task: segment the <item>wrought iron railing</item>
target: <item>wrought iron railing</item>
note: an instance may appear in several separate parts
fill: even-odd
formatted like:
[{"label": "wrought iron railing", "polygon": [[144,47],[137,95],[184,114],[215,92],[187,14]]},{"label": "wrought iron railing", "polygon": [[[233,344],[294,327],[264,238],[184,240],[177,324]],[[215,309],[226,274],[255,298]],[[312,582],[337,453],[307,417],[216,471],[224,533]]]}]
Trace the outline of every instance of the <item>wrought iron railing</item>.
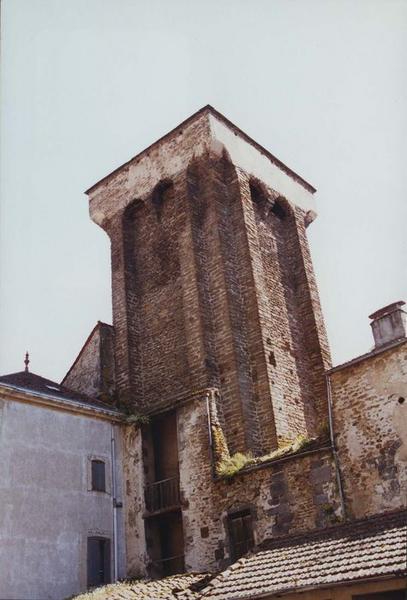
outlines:
[{"label": "wrought iron railing", "polygon": [[152,513],[179,506],[180,504],[179,479],[177,476],[152,483],[146,486],[145,491],[145,502],[146,508],[149,513]]}]

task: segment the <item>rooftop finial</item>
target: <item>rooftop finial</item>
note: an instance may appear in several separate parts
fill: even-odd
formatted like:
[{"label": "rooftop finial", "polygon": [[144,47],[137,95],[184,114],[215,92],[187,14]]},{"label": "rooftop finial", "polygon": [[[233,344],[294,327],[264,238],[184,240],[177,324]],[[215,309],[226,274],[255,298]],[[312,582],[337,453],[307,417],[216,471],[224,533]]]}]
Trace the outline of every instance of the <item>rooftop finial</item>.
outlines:
[{"label": "rooftop finial", "polygon": [[29,354],[26,350],[24,363],[25,365],[25,372],[29,372],[29,370],[28,366],[30,362],[29,358]]}]

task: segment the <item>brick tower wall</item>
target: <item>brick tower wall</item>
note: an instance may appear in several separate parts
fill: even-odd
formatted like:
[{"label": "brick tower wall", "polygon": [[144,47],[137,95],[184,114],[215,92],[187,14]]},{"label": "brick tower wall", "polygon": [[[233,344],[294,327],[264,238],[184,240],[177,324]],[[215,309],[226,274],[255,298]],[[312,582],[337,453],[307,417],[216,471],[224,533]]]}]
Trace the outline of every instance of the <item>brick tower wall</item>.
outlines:
[{"label": "brick tower wall", "polygon": [[[326,416],[323,371],[329,364],[329,355],[305,233],[306,210],[287,202],[277,190],[252,177],[245,169],[235,164],[224,146],[207,145],[197,152],[197,142],[208,136],[207,119],[200,119],[182,133],[182,143],[173,135],[167,146],[156,147],[148,154],[149,170],[142,169],[143,176],[135,185],[130,164],[124,167],[93,196],[93,217],[100,221],[98,210],[103,209],[103,226],[111,238],[112,254],[113,315],[116,334],[116,381],[123,401],[148,412],[160,412],[192,397],[205,387],[217,387],[220,391],[220,420],[224,426],[230,452],[251,450],[254,454],[262,454],[300,433],[313,433]],[[258,202],[253,199],[253,183],[260,187],[264,199]],[[278,199],[280,215],[272,209]]]}]

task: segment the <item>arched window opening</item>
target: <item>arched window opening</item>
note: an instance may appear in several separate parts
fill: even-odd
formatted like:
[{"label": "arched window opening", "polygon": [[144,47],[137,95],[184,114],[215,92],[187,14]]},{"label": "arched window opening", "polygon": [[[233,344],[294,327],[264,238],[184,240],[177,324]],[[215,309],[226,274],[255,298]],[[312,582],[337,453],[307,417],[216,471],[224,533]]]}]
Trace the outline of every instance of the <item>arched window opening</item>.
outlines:
[{"label": "arched window opening", "polygon": [[260,206],[261,205],[265,203],[267,199],[265,194],[261,186],[256,182],[252,180],[249,183],[250,194],[251,196],[252,202]]},{"label": "arched window opening", "polygon": [[276,216],[281,219],[284,219],[286,215],[286,211],[281,202],[277,199],[271,208],[271,212]]},{"label": "arched window opening", "polygon": [[125,209],[123,213],[123,223],[124,227],[125,227],[134,221],[137,212],[144,208],[144,204],[142,200],[136,197]]},{"label": "arched window opening", "polygon": [[152,203],[156,211],[158,219],[160,219],[162,211],[163,206],[166,200],[170,198],[173,192],[173,184],[171,180],[166,179],[160,182],[155,188],[152,195]]}]

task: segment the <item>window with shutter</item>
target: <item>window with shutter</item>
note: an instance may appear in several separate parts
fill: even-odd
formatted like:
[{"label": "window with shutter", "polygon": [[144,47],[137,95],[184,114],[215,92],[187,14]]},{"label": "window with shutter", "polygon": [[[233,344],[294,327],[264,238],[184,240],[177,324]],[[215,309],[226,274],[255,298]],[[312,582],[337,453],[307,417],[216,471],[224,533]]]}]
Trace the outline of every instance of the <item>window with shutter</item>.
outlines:
[{"label": "window with shutter", "polygon": [[91,465],[92,490],[106,492],[105,464],[102,460],[92,460]]},{"label": "window with shutter", "polygon": [[231,556],[232,560],[235,561],[251,550],[254,546],[252,515],[248,509],[240,512],[233,513],[228,516],[228,522]]}]

